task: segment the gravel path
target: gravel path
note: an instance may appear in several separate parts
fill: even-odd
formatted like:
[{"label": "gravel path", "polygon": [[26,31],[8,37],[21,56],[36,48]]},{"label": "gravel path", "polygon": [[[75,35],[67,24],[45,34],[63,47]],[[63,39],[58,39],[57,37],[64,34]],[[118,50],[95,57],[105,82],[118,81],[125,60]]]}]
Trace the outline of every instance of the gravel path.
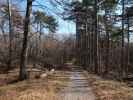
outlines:
[{"label": "gravel path", "polygon": [[95,100],[95,96],[92,91],[91,86],[90,88],[89,83],[87,77],[85,75],[86,71],[81,68],[76,66],[69,65],[69,67],[72,67],[72,70],[70,71],[65,71],[63,72],[64,74],[60,76],[59,71],[57,77],[60,78],[58,77],[65,78],[69,78],[68,82],[67,83],[64,87],[63,86],[60,92],[59,93],[59,97],[58,95],[59,99],[57,100]]}]

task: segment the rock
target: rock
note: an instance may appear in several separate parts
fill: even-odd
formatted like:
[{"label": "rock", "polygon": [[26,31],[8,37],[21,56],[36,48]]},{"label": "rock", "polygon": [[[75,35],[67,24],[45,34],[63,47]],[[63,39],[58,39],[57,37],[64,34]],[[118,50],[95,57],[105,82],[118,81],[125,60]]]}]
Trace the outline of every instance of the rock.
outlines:
[{"label": "rock", "polygon": [[51,72],[55,72],[55,69],[51,69]]},{"label": "rock", "polygon": [[55,69],[51,69],[50,72],[50,74],[53,74],[55,71]]},{"label": "rock", "polygon": [[47,73],[44,73],[40,75],[40,78],[44,78],[47,77]]}]

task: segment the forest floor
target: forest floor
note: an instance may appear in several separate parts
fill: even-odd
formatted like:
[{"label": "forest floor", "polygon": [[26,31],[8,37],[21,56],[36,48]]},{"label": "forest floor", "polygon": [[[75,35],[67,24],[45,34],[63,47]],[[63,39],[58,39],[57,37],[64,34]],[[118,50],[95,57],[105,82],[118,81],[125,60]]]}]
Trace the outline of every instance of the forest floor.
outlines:
[{"label": "forest floor", "polygon": [[128,85],[126,83],[117,81],[115,80],[110,80],[104,79],[100,77],[93,74],[88,74],[87,72],[88,79],[91,84],[91,88],[92,87],[95,94],[97,98],[97,100],[133,100],[133,89],[132,87],[128,87]]},{"label": "forest floor", "polygon": [[[128,85],[124,83],[111,80],[103,79],[100,77],[92,74],[88,74],[88,72],[84,70],[80,67],[71,65],[69,63],[68,67],[71,67],[71,70],[63,71],[64,70],[56,71],[52,74],[51,74],[44,78],[40,78],[36,79],[34,78],[24,81],[11,84],[6,84],[5,85],[6,81],[2,81],[5,77],[7,81],[8,80],[11,79],[11,75],[7,75],[1,74],[0,77],[0,100],[133,100],[133,88],[126,86]],[[14,78],[16,77],[14,74],[12,78]]]},{"label": "forest floor", "polygon": [[[15,74],[10,75],[6,75],[2,74],[0,76],[0,84],[1,82],[0,91],[0,100],[58,100],[56,99],[57,97],[56,93],[60,90],[60,88],[64,86],[65,82],[69,79],[62,79],[56,78],[55,79],[54,74],[51,74],[46,77],[42,78],[32,78],[27,80],[14,83],[8,84],[9,79],[10,80],[16,79],[16,76],[19,76]],[[61,72],[60,74],[62,74]],[[6,81],[7,79],[8,81]]]}]

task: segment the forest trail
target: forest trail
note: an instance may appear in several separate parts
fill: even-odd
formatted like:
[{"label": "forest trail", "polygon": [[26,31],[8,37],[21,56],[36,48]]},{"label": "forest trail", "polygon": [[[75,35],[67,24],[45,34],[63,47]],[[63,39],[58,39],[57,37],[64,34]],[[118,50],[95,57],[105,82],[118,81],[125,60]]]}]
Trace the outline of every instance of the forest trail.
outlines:
[{"label": "forest trail", "polygon": [[71,65],[70,63],[68,66],[69,67],[71,67],[71,71],[62,71],[61,73],[65,73],[64,74],[60,76],[60,73],[59,71],[56,75],[56,77],[61,78],[68,79],[66,83],[61,89],[62,90],[58,93],[59,97],[58,95],[59,99],[57,100],[95,100],[95,96],[92,91],[91,86],[90,88],[89,83],[87,77],[85,75],[86,71],[84,70],[83,69],[83,68]]}]

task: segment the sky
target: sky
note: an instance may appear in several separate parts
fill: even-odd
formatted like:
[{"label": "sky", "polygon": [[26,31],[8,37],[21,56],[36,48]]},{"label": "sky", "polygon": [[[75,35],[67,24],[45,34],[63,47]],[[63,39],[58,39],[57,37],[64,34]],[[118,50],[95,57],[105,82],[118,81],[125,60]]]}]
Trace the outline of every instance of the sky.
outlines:
[{"label": "sky", "polygon": [[46,12],[46,13],[55,17],[59,25],[57,32],[57,33],[62,34],[72,34],[76,33],[76,30],[75,23],[71,21],[66,21],[61,18],[60,15],[54,13],[58,13],[62,12],[62,9],[59,7],[60,8],[56,7],[50,3],[49,4],[49,0],[35,0],[37,1],[32,4],[35,5],[41,4],[43,7],[43,8],[38,7],[34,6],[36,7],[33,6],[33,10],[38,10]]},{"label": "sky", "polygon": [[34,6],[33,10],[40,10],[45,12],[49,14],[54,16],[56,18],[59,25],[57,32],[57,33],[62,34],[72,34],[76,33],[76,30],[75,23],[71,21],[67,21],[62,19],[58,14],[54,14],[57,13],[63,12],[61,11],[63,10],[59,7],[60,6],[56,7],[50,3],[49,4],[49,0],[35,0],[38,2],[34,2],[33,5],[37,5],[40,4],[44,6],[44,10],[43,8],[35,7]]},{"label": "sky", "polygon": [[[58,29],[56,33],[61,34],[75,34],[76,32],[76,30],[75,23],[71,21],[65,21],[57,14],[55,14],[55,12],[59,13],[62,12],[61,8],[54,7],[53,5],[49,3],[49,0],[34,0],[37,2],[33,2],[33,6],[33,11],[38,10],[43,11],[49,15],[51,15],[55,17],[59,25]],[[21,10],[25,11],[26,5],[26,0],[11,0],[12,4],[14,4],[19,5],[17,6],[21,8]],[[39,5],[37,4],[40,4],[44,7],[39,8],[41,7],[34,6],[35,5]],[[0,2],[6,2],[6,0],[0,0]]]}]

